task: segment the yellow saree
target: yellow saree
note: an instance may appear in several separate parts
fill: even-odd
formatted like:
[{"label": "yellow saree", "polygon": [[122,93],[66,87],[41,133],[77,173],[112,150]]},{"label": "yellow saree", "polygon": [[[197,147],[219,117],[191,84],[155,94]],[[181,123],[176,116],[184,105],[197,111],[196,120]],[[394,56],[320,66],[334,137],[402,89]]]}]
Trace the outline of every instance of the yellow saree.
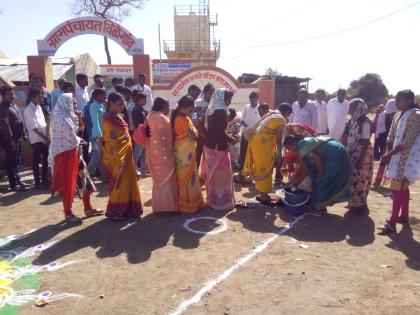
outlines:
[{"label": "yellow saree", "polygon": [[252,175],[256,184],[256,188],[259,192],[266,193],[272,193],[272,178],[276,148],[276,137],[278,129],[282,126],[285,126],[286,122],[282,116],[277,114],[269,113],[258,122],[258,125],[250,137],[244,166],[244,173]]},{"label": "yellow saree", "polygon": [[141,202],[139,188],[137,182],[137,178],[133,159],[132,144],[128,131],[128,126],[120,116],[110,112],[104,116],[103,123],[103,162],[109,179],[110,191],[109,199],[106,212],[106,216],[117,220],[128,218],[135,218],[140,216],[143,212]]},{"label": "yellow saree", "polygon": [[175,129],[175,139],[174,150],[176,170],[179,210],[184,213],[193,213],[197,211],[205,205],[201,189],[197,170],[196,151],[197,142],[188,138],[186,130],[195,128],[190,118],[180,115],[175,118],[174,131]]}]

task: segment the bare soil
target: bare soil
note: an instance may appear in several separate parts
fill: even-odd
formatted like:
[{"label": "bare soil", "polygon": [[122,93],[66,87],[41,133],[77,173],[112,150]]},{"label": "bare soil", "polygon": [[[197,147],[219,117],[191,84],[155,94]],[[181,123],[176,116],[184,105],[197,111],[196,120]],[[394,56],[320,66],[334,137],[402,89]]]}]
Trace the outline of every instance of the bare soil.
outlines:
[{"label": "bare soil", "polygon": [[[215,279],[262,242],[268,239],[294,219],[281,209],[259,206],[247,209],[237,209],[228,213],[205,210],[193,215],[154,216],[151,212],[151,178],[139,180],[145,212],[140,220],[125,222],[112,222],[103,217],[85,219],[81,225],[68,225],[63,223],[62,205],[59,197],[51,199],[47,190],[31,190],[20,193],[4,192],[0,199],[0,237],[36,230],[16,244],[29,247],[56,241],[53,246],[33,258],[33,263],[43,265],[55,261],[64,262],[79,261],[54,272],[43,272],[40,291],[50,290],[55,294],[66,292],[81,294],[83,298],[71,298],[54,301],[42,308],[36,307],[32,301],[21,308],[21,314],[168,314],[175,310],[184,300],[188,300],[210,280]],[[329,215],[324,217],[307,215],[292,228],[269,244],[267,248],[237,269],[187,310],[187,314],[420,314],[420,185],[412,191],[410,225],[398,225],[398,234],[389,237],[378,236],[376,228],[389,217],[392,202],[386,189],[372,190],[369,199],[371,214],[363,217],[346,214],[345,203],[329,208]],[[186,219],[204,216],[223,218],[228,226],[226,231],[213,235],[195,234],[182,227]],[[220,223],[209,220],[198,220],[189,226],[194,229],[208,231],[220,228]],[[94,206],[105,208],[107,200],[107,185],[98,185],[99,191],[93,198]],[[235,187],[238,200],[254,201],[255,193],[254,187]],[[82,215],[82,202],[76,199],[74,208],[76,214]],[[305,249],[300,244],[310,246]]]}]

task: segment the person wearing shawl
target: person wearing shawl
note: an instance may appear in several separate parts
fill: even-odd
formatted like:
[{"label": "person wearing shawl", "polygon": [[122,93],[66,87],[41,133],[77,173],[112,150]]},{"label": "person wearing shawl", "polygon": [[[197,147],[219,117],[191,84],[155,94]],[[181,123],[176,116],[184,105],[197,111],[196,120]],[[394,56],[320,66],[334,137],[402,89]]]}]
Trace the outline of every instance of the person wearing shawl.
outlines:
[{"label": "person wearing shawl", "polygon": [[352,173],[350,190],[352,198],[349,202],[349,210],[356,213],[364,215],[369,214],[369,209],[367,205],[367,199],[372,181],[373,173],[373,149],[370,140],[372,134],[371,129],[372,124],[370,120],[367,116],[368,111],[368,107],[363,99],[355,98],[350,101],[349,106],[349,112],[351,119],[347,122],[341,142],[345,145],[349,157]]},{"label": "person wearing shawl", "polygon": [[276,153],[278,157],[282,157],[282,139],[286,120],[276,111],[270,113],[268,104],[263,104],[258,106],[261,118],[252,128],[250,135],[248,135],[249,140],[244,167],[244,174],[251,175],[255,182],[256,188],[260,194],[256,199],[262,202],[271,202],[270,194],[273,188],[273,181],[272,176]]},{"label": "person wearing shawl", "polygon": [[86,175],[86,166],[82,158],[79,159],[79,147],[81,140],[77,135],[79,118],[76,114],[74,108],[78,106],[73,97],[73,93],[64,93],[58,99],[53,112],[53,117],[51,131],[51,142],[49,152],[49,164],[51,165],[53,174],[51,187],[52,193],[58,192],[62,195],[64,208],[65,220],[72,223],[81,221],[81,219],[74,215],[72,211],[72,206],[76,189],[77,188],[82,198],[86,217],[89,217],[101,214],[101,210],[93,209],[90,200],[91,193],[94,189]]},{"label": "person wearing shawl", "polygon": [[146,119],[146,134],[147,138],[146,147],[146,152],[147,164],[153,181],[152,200],[152,208],[154,213],[159,213],[178,212],[177,187],[175,168],[174,149],[173,141],[174,137],[170,122],[167,116],[169,113],[169,103],[167,99],[159,97],[155,98],[153,107]]},{"label": "person wearing shawl", "polygon": [[171,125],[174,130],[175,139],[174,150],[178,196],[179,211],[183,213],[194,213],[205,206],[198,175],[197,164],[197,145],[198,133],[190,118],[194,110],[194,99],[190,96],[186,95],[178,101],[178,107],[172,111],[171,118]]},{"label": "person wearing shawl", "polygon": [[122,117],[125,107],[124,101],[120,93],[111,93],[108,97],[108,104],[109,112],[104,115],[103,122],[103,161],[108,178],[110,189],[109,199],[106,211],[106,216],[114,220],[124,220],[130,218],[138,218],[143,212],[135,167],[133,157],[132,143],[128,129],[128,125]]},{"label": "person wearing shawl", "polygon": [[394,117],[388,138],[388,144],[390,151],[383,156],[383,161],[388,165],[385,180],[392,191],[392,197],[393,203],[391,216],[385,225],[380,228],[383,235],[396,232],[396,223],[408,224],[409,218],[409,204],[410,196],[409,185],[413,185],[420,177],[420,111],[414,101],[415,97],[414,93],[410,90],[404,90],[397,93],[396,98],[396,105],[399,112]]},{"label": "person wearing shawl", "polygon": [[229,112],[228,108],[231,103],[233,93],[223,88],[218,88],[212,96],[205,118],[205,123],[206,135],[204,145],[205,173],[205,183],[207,195],[207,205],[215,210],[227,211],[233,209],[235,205],[233,178],[230,159],[228,143],[233,143],[237,140],[230,136],[226,132],[228,121]]},{"label": "person wearing shawl", "polygon": [[331,138],[325,136],[309,137],[304,138],[298,135],[290,135],[285,138],[284,143],[285,147],[289,150],[297,153],[304,167],[300,175],[289,182],[286,186],[298,187],[308,175],[310,177],[312,194],[311,197],[312,208],[319,213],[323,214],[327,212],[327,207],[331,206],[337,203],[348,201],[351,199],[350,186],[351,169],[348,155],[344,146],[339,142]]}]

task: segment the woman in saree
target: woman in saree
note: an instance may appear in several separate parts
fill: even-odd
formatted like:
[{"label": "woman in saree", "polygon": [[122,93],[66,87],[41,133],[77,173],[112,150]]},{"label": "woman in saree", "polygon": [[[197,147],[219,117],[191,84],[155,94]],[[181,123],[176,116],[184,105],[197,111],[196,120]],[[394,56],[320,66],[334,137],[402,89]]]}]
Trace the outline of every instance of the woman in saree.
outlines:
[{"label": "woman in saree", "polygon": [[251,129],[244,167],[243,173],[247,175],[251,175],[255,182],[256,188],[260,193],[256,200],[264,203],[271,202],[270,194],[273,188],[273,171],[276,155],[282,157],[282,137],[286,121],[279,112],[270,112],[268,104],[261,104],[258,109],[262,117]]},{"label": "woman in saree", "polygon": [[420,111],[414,102],[415,96],[411,90],[404,90],[397,93],[396,98],[396,105],[399,112],[395,116],[393,120],[388,138],[389,152],[383,156],[383,161],[388,165],[385,179],[392,192],[393,203],[391,216],[384,226],[380,228],[383,235],[396,232],[396,223],[408,224],[409,218],[409,204],[410,196],[409,185],[413,185],[420,177]]},{"label": "woman in saree", "polygon": [[80,222],[82,220],[73,214],[72,209],[76,188],[78,188],[81,197],[83,201],[85,216],[90,217],[101,214],[102,210],[97,210],[93,208],[90,202],[90,198],[91,192],[95,190],[94,187],[88,184],[89,178],[86,173],[85,164],[79,150],[79,146],[83,140],[77,135],[81,119],[80,113],[76,114],[75,109],[77,105],[72,93],[65,93],[59,97],[54,109],[51,130],[51,142],[49,152],[49,163],[52,169],[52,185],[51,183],[52,196],[56,192],[62,194],[65,220],[70,223]]},{"label": "woman in saree", "polygon": [[302,162],[304,168],[300,175],[288,183],[288,186],[297,187],[309,175],[311,181],[312,191],[311,200],[313,209],[321,213],[326,213],[326,208],[335,204],[351,200],[350,187],[351,167],[349,162],[348,155],[344,146],[334,139],[323,136],[302,138],[300,135],[290,135],[285,138],[284,143],[287,149],[297,153]]},{"label": "woman in saree", "polygon": [[371,129],[372,124],[370,120],[367,116],[368,111],[368,107],[363,99],[357,98],[350,101],[349,106],[349,113],[351,117],[345,128],[342,140],[341,142],[345,145],[349,157],[352,173],[350,190],[352,198],[349,202],[349,211],[363,215],[369,214],[369,209],[367,205],[367,199],[372,181],[373,173],[373,149],[370,140],[372,134]]},{"label": "woman in saree", "polygon": [[194,110],[194,99],[190,96],[184,96],[179,100],[177,108],[172,112],[171,119],[171,124],[174,129],[175,137],[174,150],[178,196],[178,201],[179,211],[183,213],[194,213],[205,206],[200,184],[197,167],[197,143],[198,133],[190,118]]},{"label": "woman in saree", "polygon": [[226,129],[228,122],[229,111],[228,108],[231,103],[233,93],[223,88],[218,88],[212,97],[205,117],[205,123],[206,135],[204,145],[205,173],[206,175],[205,183],[207,195],[207,205],[215,210],[226,211],[233,210],[235,203],[233,177],[229,152],[229,147],[228,143],[235,143],[237,140],[226,133]]},{"label": "woman in saree", "polygon": [[124,101],[121,95],[117,93],[111,93],[108,97],[108,104],[109,112],[105,114],[103,121],[103,161],[108,177],[110,187],[110,191],[108,203],[106,211],[106,216],[114,220],[122,220],[130,218],[139,218],[143,211],[141,203],[139,187],[137,183],[137,177],[133,157],[132,142],[129,133],[127,124],[123,119],[122,114],[125,107]]},{"label": "woman in saree", "polygon": [[154,213],[166,213],[170,212],[174,213],[178,213],[177,186],[175,168],[174,149],[174,137],[170,122],[168,118],[169,110],[169,103],[167,99],[157,97],[154,101],[152,109],[146,119],[146,135],[148,139],[146,143],[146,152],[147,164],[153,181],[152,200],[152,208]]}]

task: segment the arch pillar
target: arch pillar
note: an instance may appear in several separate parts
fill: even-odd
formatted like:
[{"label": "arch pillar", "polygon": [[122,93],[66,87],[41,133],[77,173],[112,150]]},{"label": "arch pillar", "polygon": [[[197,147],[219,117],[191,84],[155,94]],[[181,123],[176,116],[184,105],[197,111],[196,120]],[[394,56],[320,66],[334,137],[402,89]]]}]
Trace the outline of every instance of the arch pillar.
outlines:
[{"label": "arch pillar", "polygon": [[33,74],[40,77],[44,80],[44,85],[47,90],[51,91],[54,87],[53,71],[52,58],[45,56],[27,56],[28,70],[28,75]]},{"label": "arch pillar", "polygon": [[275,101],[275,81],[273,80],[266,79],[262,79],[258,81],[259,93],[259,99],[260,103],[266,103],[271,107],[269,108],[274,109]]},{"label": "arch pillar", "polygon": [[152,61],[150,57],[150,55],[133,55],[133,75],[135,82],[138,82],[138,75],[141,73],[145,73],[147,77],[146,80],[146,85],[152,86],[153,82],[153,78]]}]

